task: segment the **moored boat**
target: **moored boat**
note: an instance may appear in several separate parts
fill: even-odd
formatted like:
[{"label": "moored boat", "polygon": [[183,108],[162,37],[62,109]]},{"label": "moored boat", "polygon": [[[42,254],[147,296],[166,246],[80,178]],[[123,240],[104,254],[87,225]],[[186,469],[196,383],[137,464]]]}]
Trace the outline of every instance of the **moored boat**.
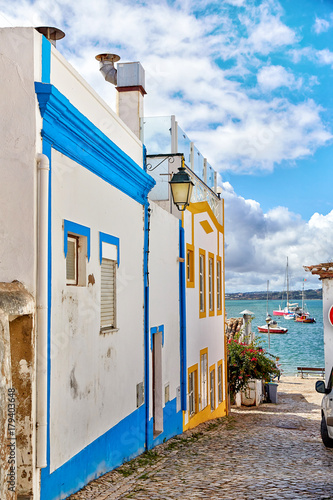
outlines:
[{"label": "moored boat", "polygon": [[[306,313],[304,312],[303,306],[303,304],[301,308],[298,303],[290,303],[289,300],[289,273],[288,258],[287,256],[286,272],[285,276],[286,290],[286,306],[282,309],[280,304],[278,310],[273,310],[273,315],[276,316],[284,316],[285,319],[292,319],[297,315],[302,315]],[[294,317],[290,317],[289,315],[293,315]]]},{"label": "moored boat", "polygon": [[[269,324],[269,333],[272,334],[284,334],[288,332],[288,329],[284,327],[279,326],[277,322],[274,320],[272,320]],[[262,333],[268,333],[268,325],[266,324],[267,325],[259,326],[257,327],[259,332]]]},{"label": "moored boat", "polygon": [[294,317],[296,322],[309,323],[315,323],[315,318],[312,317],[308,314],[304,314],[302,315]]},{"label": "moored boat", "polygon": [[295,314],[291,312],[290,313],[284,314],[284,319],[289,320],[294,320],[295,318]]},{"label": "moored boat", "polygon": [[289,314],[288,308],[287,307],[283,309],[282,310],[280,305],[279,304],[279,309],[277,310],[273,310],[273,315],[278,316],[286,316],[284,315]]},{"label": "moored boat", "polygon": [[304,308],[304,281],[303,279],[302,298],[302,313],[300,314],[296,314],[295,316],[295,320],[296,322],[309,323],[315,323],[315,318],[311,317],[308,311],[307,313]]}]

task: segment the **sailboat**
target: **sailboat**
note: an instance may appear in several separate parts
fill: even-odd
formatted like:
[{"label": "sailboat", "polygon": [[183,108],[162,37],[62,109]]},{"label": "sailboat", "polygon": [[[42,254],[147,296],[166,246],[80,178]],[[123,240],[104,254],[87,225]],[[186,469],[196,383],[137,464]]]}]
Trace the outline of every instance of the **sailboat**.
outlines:
[{"label": "sailboat", "polygon": [[273,310],[273,315],[276,316],[284,316],[286,320],[287,319],[295,319],[297,315],[298,316],[300,316],[305,313],[304,312],[303,308],[300,307],[298,303],[289,303],[289,273],[288,258],[287,256],[286,273],[286,296],[287,298],[286,305],[287,306],[282,309],[280,304],[278,310]]},{"label": "sailboat", "polygon": [[288,332],[288,329],[284,327],[279,326],[277,322],[271,318],[271,317],[268,313],[268,297],[269,285],[269,281],[267,281],[267,297],[266,318],[266,324],[262,326],[258,326],[258,331],[261,333],[276,334],[284,334]]},{"label": "sailboat", "polygon": [[304,307],[304,281],[303,279],[302,298],[302,313],[298,315],[295,316],[295,320],[296,322],[309,323],[313,323],[315,322],[315,318],[311,317],[309,313],[310,312],[305,312]]}]

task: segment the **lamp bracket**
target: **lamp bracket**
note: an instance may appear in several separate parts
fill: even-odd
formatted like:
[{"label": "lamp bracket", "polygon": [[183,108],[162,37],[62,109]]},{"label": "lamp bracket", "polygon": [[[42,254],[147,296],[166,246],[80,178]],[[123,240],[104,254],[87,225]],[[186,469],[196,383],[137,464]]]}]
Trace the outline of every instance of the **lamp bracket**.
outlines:
[{"label": "lamp bracket", "polygon": [[148,163],[146,165],[148,171],[152,171],[154,170],[164,162],[164,161],[169,160],[170,163],[174,163],[175,160],[174,155],[169,155],[171,156],[167,156],[161,161],[159,163],[153,167],[152,164]]}]

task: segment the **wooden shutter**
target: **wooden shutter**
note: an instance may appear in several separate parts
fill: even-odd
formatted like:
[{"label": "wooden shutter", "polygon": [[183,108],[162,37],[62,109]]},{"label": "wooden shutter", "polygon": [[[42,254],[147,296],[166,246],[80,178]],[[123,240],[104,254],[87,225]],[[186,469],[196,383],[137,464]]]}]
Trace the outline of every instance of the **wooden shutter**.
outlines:
[{"label": "wooden shutter", "polygon": [[189,375],[189,411],[190,415],[193,415],[195,412],[195,397],[194,378],[194,372],[191,372]]},{"label": "wooden shutter", "polygon": [[207,353],[205,353],[201,355],[201,409],[205,408],[207,405],[207,393],[208,389],[207,378]]},{"label": "wooden shutter", "polygon": [[200,312],[202,312],[205,310],[204,297],[204,256],[200,254],[199,259],[199,286],[200,306]]},{"label": "wooden shutter", "polygon": [[101,329],[116,328],[116,272],[117,262],[113,260],[106,259],[102,259],[101,272]]},{"label": "wooden shutter", "polygon": [[221,263],[218,259],[217,261],[217,309],[220,310],[221,310]]},{"label": "wooden shutter", "polygon": [[209,258],[209,310],[212,311],[214,310],[213,295],[213,259],[211,258]]},{"label": "wooden shutter", "polygon": [[78,281],[78,238],[73,236],[68,236],[67,243],[66,269],[66,283],[69,285],[77,285]]},{"label": "wooden shutter", "polygon": [[222,365],[221,363],[218,367],[218,401],[219,405],[223,400],[222,385]]},{"label": "wooden shutter", "polygon": [[210,371],[210,394],[211,410],[213,411],[215,408],[215,371],[214,369]]}]

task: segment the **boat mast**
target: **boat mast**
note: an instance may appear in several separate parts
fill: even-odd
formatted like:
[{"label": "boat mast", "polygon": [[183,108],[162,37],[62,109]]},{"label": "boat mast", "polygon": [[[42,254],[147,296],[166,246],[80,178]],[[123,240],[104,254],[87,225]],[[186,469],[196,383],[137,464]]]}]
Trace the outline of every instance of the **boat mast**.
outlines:
[{"label": "boat mast", "polygon": [[287,259],[286,273],[287,287],[287,309],[289,313],[289,280],[288,263],[288,256]]},{"label": "boat mast", "polygon": [[302,296],[302,315],[304,312],[304,279],[303,281]]},{"label": "boat mast", "polygon": [[268,315],[268,301],[269,285],[269,280],[267,280],[267,298],[266,313],[266,318]]}]

